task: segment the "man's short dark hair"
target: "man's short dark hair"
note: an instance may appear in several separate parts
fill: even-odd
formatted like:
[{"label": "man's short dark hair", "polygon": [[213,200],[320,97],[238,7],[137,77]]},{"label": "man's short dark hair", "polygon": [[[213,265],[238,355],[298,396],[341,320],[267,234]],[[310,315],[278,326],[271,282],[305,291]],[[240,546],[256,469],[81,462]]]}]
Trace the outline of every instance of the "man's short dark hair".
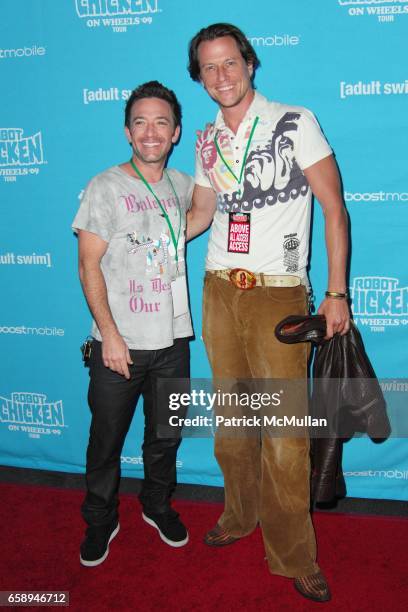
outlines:
[{"label": "man's short dark hair", "polygon": [[171,108],[174,121],[176,127],[181,125],[182,112],[181,107],[174,92],[157,81],[151,81],[143,84],[134,89],[127,101],[125,109],[125,126],[130,128],[130,119],[132,106],[138,100],[146,98],[158,98],[168,102]]},{"label": "man's short dark hair", "polygon": [[212,41],[218,38],[227,36],[231,36],[236,42],[242,57],[247,64],[252,64],[254,71],[260,66],[260,61],[254,49],[242,31],[234,25],[226,23],[216,23],[200,30],[191,40],[189,46],[189,61],[188,70],[191,77],[194,81],[200,81],[200,68],[198,58],[198,48],[201,43],[207,41]]}]

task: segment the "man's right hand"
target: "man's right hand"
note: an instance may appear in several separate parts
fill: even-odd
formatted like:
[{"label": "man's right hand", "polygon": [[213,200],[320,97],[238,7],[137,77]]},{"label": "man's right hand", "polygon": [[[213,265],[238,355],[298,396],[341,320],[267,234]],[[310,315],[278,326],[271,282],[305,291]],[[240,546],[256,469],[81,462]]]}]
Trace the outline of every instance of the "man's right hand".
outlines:
[{"label": "man's right hand", "polygon": [[130,355],[129,350],[126,344],[120,334],[111,334],[104,337],[102,341],[102,358],[104,365],[113,371],[125,376],[126,379],[130,380],[130,374],[128,366],[133,364]]}]

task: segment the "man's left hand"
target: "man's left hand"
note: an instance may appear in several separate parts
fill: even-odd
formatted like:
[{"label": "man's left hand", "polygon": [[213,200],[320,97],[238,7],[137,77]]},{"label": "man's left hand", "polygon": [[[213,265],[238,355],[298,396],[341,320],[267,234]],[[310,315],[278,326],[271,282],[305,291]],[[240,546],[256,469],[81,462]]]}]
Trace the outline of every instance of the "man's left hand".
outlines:
[{"label": "man's left hand", "polygon": [[335,333],[339,333],[342,335],[346,334],[350,328],[350,312],[348,303],[346,299],[329,298],[325,298],[318,309],[318,314],[324,315],[326,319],[327,329],[326,339],[332,338]]}]

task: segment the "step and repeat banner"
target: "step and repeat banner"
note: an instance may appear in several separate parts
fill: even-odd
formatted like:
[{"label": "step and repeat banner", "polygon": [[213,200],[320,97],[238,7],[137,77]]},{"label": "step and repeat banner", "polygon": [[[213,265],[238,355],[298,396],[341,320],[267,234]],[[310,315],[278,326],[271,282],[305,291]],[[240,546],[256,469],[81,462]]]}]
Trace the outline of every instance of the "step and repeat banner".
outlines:
[{"label": "step and repeat banner", "polygon": [[[123,110],[129,92],[139,84],[155,78],[176,91],[183,108],[182,137],[168,164],[193,175],[195,132],[213,119],[217,110],[200,85],[191,81],[186,69],[188,40],[202,27],[218,21],[232,22],[244,30],[262,61],[254,84],[268,98],[309,107],[316,115],[336,155],[342,175],[346,205],[350,216],[352,249],[350,283],[354,317],[378,377],[390,379],[396,394],[408,391],[398,381],[407,376],[408,314],[408,271],[407,267],[408,191],[407,149],[408,135],[408,0],[206,0],[199,3],[188,0],[2,0],[0,7],[0,69],[1,79],[0,146],[1,227],[0,259],[1,291],[0,461],[2,465],[83,473],[90,416],[86,400],[88,373],[82,364],[79,347],[90,330],[90,317],[77,276],[77,240],[69,227],[78,207],[80,194],[92,176],[129,158],[129,148],[123,132]],[[352,440],[345,445],[343,463],[349,496],[408,500],[408,446],[405,439],[395,437],[379,445],[364,437]],[[192,375],[197,378],[211,377],[201,335],[202,279],[208,233],[189,245],[187,254],[195,339],[192,343]],[[190,438],[183,441],[178,458],[179,482],[222,485],[222,477],[212,454],[213,439]],[[326,263],[323,220],[320,207],[315,203],[310,274],[318,304],[326,288]],[[140,405],[122,453],[123,475],[142,477],[141,441],[143,421]]]}]

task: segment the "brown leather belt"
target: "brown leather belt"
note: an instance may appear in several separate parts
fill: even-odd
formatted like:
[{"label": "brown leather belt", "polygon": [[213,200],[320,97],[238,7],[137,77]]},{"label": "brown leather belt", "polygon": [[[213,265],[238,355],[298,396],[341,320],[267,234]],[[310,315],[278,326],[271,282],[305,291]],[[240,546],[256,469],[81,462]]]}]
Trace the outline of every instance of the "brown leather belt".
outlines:
[{"label": "brown leather belt", "polygon": [[210,270],[206,272],[212,274],[222,279],[230,281],[238,288],[244,290],[252,289],[257,286],[268,287],[295,287],[301,285],[301,277],[290,275],[268,275],[261,273],[254,273],[242,268],[234,268],[236,269],[214,270]]}]

